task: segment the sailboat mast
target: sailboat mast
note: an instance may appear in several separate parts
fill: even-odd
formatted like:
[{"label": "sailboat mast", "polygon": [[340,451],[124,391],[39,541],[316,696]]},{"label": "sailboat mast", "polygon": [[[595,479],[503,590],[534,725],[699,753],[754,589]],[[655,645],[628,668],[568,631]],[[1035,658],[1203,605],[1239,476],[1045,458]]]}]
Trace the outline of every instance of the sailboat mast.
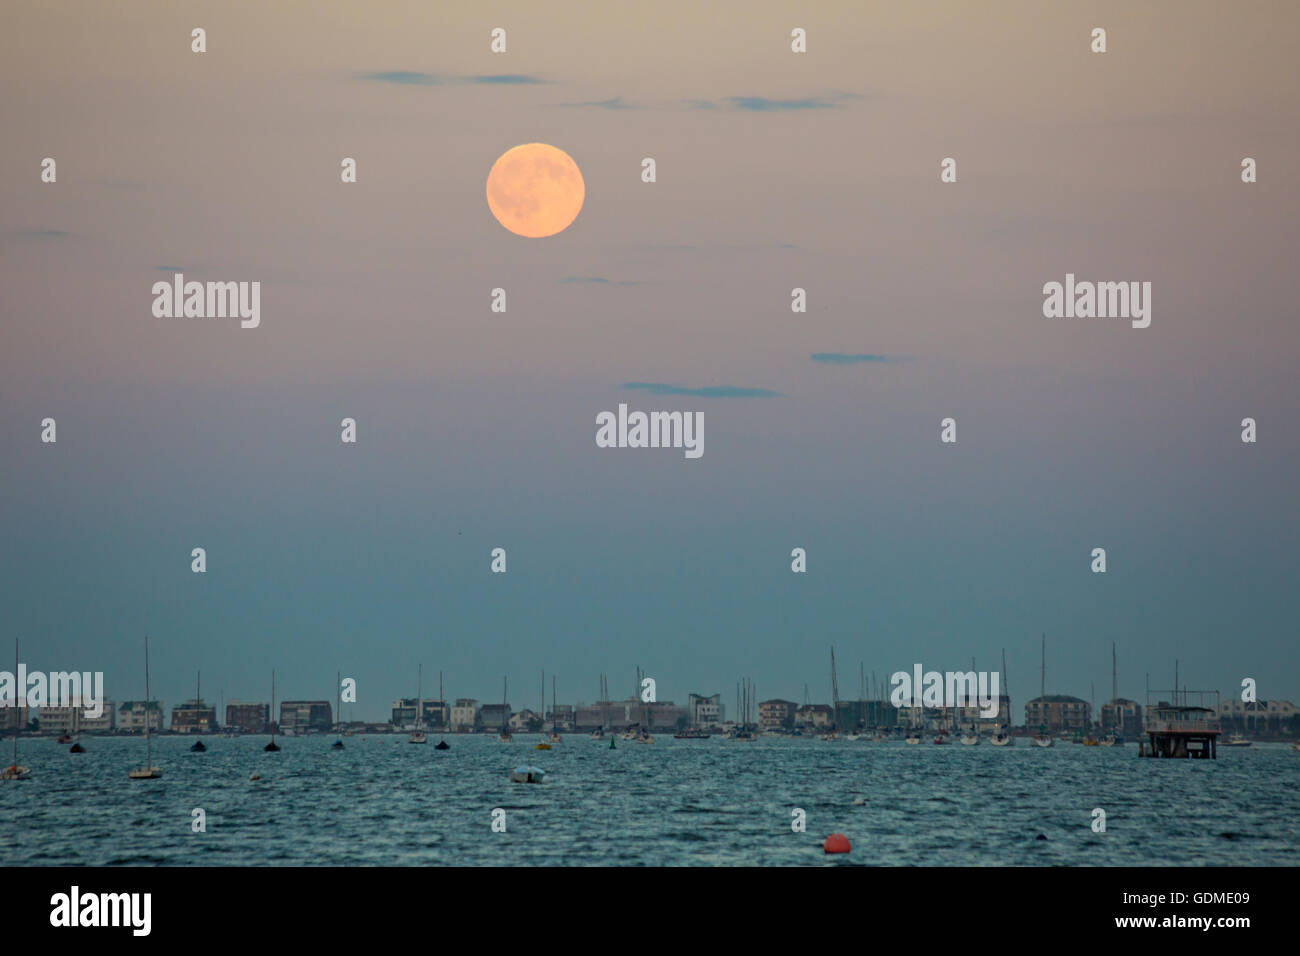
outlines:
[{"label": "sailboat mast", "polygon": [[151,767],[150,724],[150,696],[149,673],[148,644],[148,639],[146,634],[145,639],[146,680],[145,721],[146,751],[146,768]]},{"label": "sailboat mast", "polygon": [[1045,697],[1045,632],[1042,636],[1041,651],[1040,680],[1040,698]]},{"label": "sailboat mast", "polygon": [[196,671],[196,693],[194,722],[196,736],[200,731],[200,711],[201,689],[201,671]]},{"label": "sailboat mast", "polygon": [[417,716],[416,725],[417,729],[421,728],[423,724],[422,689],[422,662],[418,666],[417,689]]},{"label": "sailboat mast", "polygon": [[1116,647],[1115,642],[1112,642],[1112,688],[1113,692],[1112,697],[1112,701],[1118,700],[1117,677],[1117,666]]},{"label": "sailboat mast", "polygon": [[[18,688],[15,688],[14,703],[14,725],[13,766],[17,767],[18,742],[20,715]],[[15,637],[15,659],[14,676],[16,681],[19,667],[19,640]]]},{"label": "sailboat mast", "polygon": [[341,707],[341,671],[336,671],[336,732],[341,729],[342,720]]},{"label": "sailboat mast", "polygon": [[[1008,702],[1007,719],[1009,733],[1011,719],[1010,706],[1009,685],[1007,677],[1007,672],[1005,660],[1005,648],[1002,648],[1002,682],[1003,692],[1006,694]],[[999,702],[999,710],[1000,708],[1000,700]]]},{"label": "sailboat mast", "polygon": [[273,669],[271,708],[269,719],[273,744],[274,742],[276,728],[275,713],[275,670]]}]

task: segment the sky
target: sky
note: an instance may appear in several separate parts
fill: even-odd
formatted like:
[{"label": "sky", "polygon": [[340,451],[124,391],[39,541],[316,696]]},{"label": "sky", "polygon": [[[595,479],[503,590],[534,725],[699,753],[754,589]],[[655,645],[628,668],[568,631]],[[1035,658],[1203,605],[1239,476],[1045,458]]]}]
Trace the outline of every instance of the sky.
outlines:
[{"label": "sky", "polygon": [[[0,564],[7,628],[32,670],[103,670],[110,698],[143,696],[142,636],[150,635],[153,688],[167,706],[189,695],[200,668],[206,697],[266,700],[274,667],[279,697],[333,699],[336,671],[358,680],[357,718],[385,719],[393,697],[414,695],[417,662],[453,696],[495,701],[508,674],[515,707],[534,705],[543,667],[566,702],[594,700],[604,672],[616,697],[632,691],[637,666],[656,679],[660,700],[719,691],[730,708],[737,680],[752,677],[759,697],[830,699],[829,648],[835,646],[842,697],[858,696],[858,672],[999,667],[1004,647],[1015,708],[1038,691],[1040,634],[1047,634],[1047,692],[1110,697],[1110,643],[1118,644],[1120,694],[1171,686],[1176,658],[1186,685],[1234,692],[1251,676],[1264,696],[1300,700],[1298,312],[1294,285],[1300,102],[1293,66],[1300,14],[1290,3],[996,3],[324,4],[188,2],[8,4],[0,14]],[[483,190],[489,168],[509,147],[549,142],[577,161],[587,193],[575,224],[545,240],[516,237],[493,220]],[[1152,282],[1152,322],[1044,318],[1042,286],[1066,277]],[[704,413],[705,452],[597,448],[595,416],[619,406]],[[179,271],[191,280],[261,282],[261,322],[153,317],[151,286]],[[357,444],[340,442],[342,418],[357,419]],[[940,183],[942,158],[956,158],[958,182]],[[957,419],[957,443],[938,441],[943,418]],[[342,158],[357,159],[357,183],[340,182]],[[1259,182],[1240,182],[1245,156],[1257,159]],[[1242,418],[1257,419],[1258,442],[1240,441]],[[207,573],[190,572],[192,548],[206,548]],[[807,574],[790,572],[794,547],[807,549]],[[790,52],[792,28],[807,31],[807,54]],[[792,288],[807,290],[808,312],[791,313]],[[192,28],[206,29],[207,53],[190,52]],[[42,158],[56,158],[57,183],[40,181]],[[57,443],[39,441],[44,417],[57,420]],[[1094,547],[1107,549],[1107,573],[1090,572]],[[507,573],[489,571],[495,547],[507,549]],[[492,289],[507,289],[507,312],[490,311]],[[1107,53],[1089,50],[1096,26],[1107,29]],[[489,50],[494,27],[507,30],[507,52]],[[642,158],[655,158],[657,182],[641,182]]]}]

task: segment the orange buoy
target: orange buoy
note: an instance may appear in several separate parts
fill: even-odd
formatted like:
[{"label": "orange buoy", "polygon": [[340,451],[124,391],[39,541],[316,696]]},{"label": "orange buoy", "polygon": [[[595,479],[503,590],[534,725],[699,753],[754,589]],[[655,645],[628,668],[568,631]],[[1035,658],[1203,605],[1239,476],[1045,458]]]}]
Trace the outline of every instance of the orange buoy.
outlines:
[{"label": "orange buoy", "polygon": [[825,839],[823,850],[828,854],[837,853],[850,853],[850,842],[846,836],[840,833],[834,833]]}]

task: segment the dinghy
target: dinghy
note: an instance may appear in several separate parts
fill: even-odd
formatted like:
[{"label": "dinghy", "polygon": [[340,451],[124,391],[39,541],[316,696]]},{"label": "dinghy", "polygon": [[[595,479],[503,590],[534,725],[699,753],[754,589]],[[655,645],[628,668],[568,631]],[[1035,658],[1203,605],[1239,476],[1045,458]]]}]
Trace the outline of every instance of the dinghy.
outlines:
[{"label": "dinghy", "polygon": [[534,766],[520,766],[511,771],[510,776],[511,781],[517,783],[528,783],[532,784],[543,783],[547,772],[541,768]]}]

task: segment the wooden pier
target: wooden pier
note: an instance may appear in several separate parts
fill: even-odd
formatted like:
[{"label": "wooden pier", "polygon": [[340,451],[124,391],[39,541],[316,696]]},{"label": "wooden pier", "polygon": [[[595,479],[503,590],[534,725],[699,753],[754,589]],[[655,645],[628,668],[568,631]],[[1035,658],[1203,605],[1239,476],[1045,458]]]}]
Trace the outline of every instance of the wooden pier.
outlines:
[{"label": "wooden pier", "polygon": [[[1217,698],[1216,691],[1184,691],[1171,692],[1174,703],[1161,699],[1154,705],[1148,704],[1144,731],[1150,743],[1139,743],[1139,757],[1217,759],[1217,739],[1220,733],[1217,707],[1202,706],[1210,697]],[[1192,695],[1198,699],[1196,704],[1188,703]]]}]

